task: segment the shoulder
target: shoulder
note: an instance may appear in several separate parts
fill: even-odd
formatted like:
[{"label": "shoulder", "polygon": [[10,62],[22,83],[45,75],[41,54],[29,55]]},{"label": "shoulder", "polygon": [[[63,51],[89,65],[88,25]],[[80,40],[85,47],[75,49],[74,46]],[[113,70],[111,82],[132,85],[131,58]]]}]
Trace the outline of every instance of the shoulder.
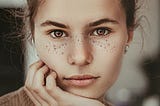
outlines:
[{"label": "shoulder", "polygon": [[26,92],[25,93],[24,87],[21,87],[21,88],[13,92],[7,94],[1,97],[0,98],[0,106],[34,106],[32,101],[30,99]]}]

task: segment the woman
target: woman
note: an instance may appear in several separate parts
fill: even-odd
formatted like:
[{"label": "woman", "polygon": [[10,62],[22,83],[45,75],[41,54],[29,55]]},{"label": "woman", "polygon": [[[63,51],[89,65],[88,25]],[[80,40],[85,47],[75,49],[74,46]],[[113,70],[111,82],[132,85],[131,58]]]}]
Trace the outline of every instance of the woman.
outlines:
[{"label": "woman", "polygon": [[105,92],[111,87],[118,77],[123,56],[126,52],[128,47],[132,40],[135,23],[135,13],[137,4],[136,0],[33,0],[27,0],[28,6],[28,15],[26,25],[29,25],[26,30],[26,32],[31,31],[31,35],[40,60],[30,66],[25,84],[22,88],[14,92],[4,96],[0,98],[0,105],[14,105],[18,106],[19,105],[24,106],[24,105],[61,106],[83,106],[81,105],[90,106],[110,106],[110,104],[104,100]]}]

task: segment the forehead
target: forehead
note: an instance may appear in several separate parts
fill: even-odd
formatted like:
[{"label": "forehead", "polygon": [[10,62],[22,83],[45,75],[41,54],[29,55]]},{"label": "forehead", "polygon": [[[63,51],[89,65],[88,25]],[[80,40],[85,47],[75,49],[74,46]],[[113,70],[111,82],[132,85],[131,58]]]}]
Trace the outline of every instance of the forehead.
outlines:
[{"label": "forehead", "polygon": [[75,20],[79,20],[79,21],[83,19],[88,20],[100,18],[102,17],[113,18],[116,20],[120,20],[121,17],[119,16],[123,16],[123,8],[122,10],[121,5],[119,1],[120,0],[43,0],[45,1],[41,4],[37,13],[37,17],[39,18],[37,21],[39,20],[44,21],[44,19],[57,19],[61,21],[66,20],[70,20],[74,21]]}]

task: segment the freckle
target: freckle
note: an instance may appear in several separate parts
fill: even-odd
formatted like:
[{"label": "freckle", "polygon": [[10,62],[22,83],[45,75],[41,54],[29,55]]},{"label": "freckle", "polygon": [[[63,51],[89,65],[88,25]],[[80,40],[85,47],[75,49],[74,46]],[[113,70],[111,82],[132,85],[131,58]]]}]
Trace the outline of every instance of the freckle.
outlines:
[{"label": "freckle", "polygon": [[95,41],[92,42],[97,44],[97,41],[93,40]]},{"label": "freckle", "polygon": [[48,52],[50,52],[50,48],[49,47]]},{"label": "freckle", "polygon": [[54,50],[56,47],[54,44],[53,46]]},{"label": "freckle", "polygon": [[65,52],[61,52],[62,56],[64,53]]},{"label": "freckle", "polygon": [[57,47],[60,49],[61,47],[62,46]]},{"label": "freckle", "polygon": [[109,42],[107,45],[110,46]]}]

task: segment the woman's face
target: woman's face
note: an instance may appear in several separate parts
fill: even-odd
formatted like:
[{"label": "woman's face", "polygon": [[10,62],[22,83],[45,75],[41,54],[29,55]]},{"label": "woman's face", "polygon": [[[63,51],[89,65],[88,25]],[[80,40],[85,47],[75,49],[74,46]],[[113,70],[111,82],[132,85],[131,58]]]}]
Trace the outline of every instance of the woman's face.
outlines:
[{"label": "woman's face", "polygon": [[124,53],[124,49],[126,44],[130,41],[131,37],[129,37],[126,26],[126,21],[125,14],[122,8],[119,0],[45,0],[40,6],[35,19],[35,31],[34,35],[36,48],[40,58],[51,69],[57,72],[58,77],[57,81],[59,86],[66,91],[81,96],[92,98],[99,98],[104,95],[105,91],[112,85],[117,78],[120,68],[122,57]]}]

